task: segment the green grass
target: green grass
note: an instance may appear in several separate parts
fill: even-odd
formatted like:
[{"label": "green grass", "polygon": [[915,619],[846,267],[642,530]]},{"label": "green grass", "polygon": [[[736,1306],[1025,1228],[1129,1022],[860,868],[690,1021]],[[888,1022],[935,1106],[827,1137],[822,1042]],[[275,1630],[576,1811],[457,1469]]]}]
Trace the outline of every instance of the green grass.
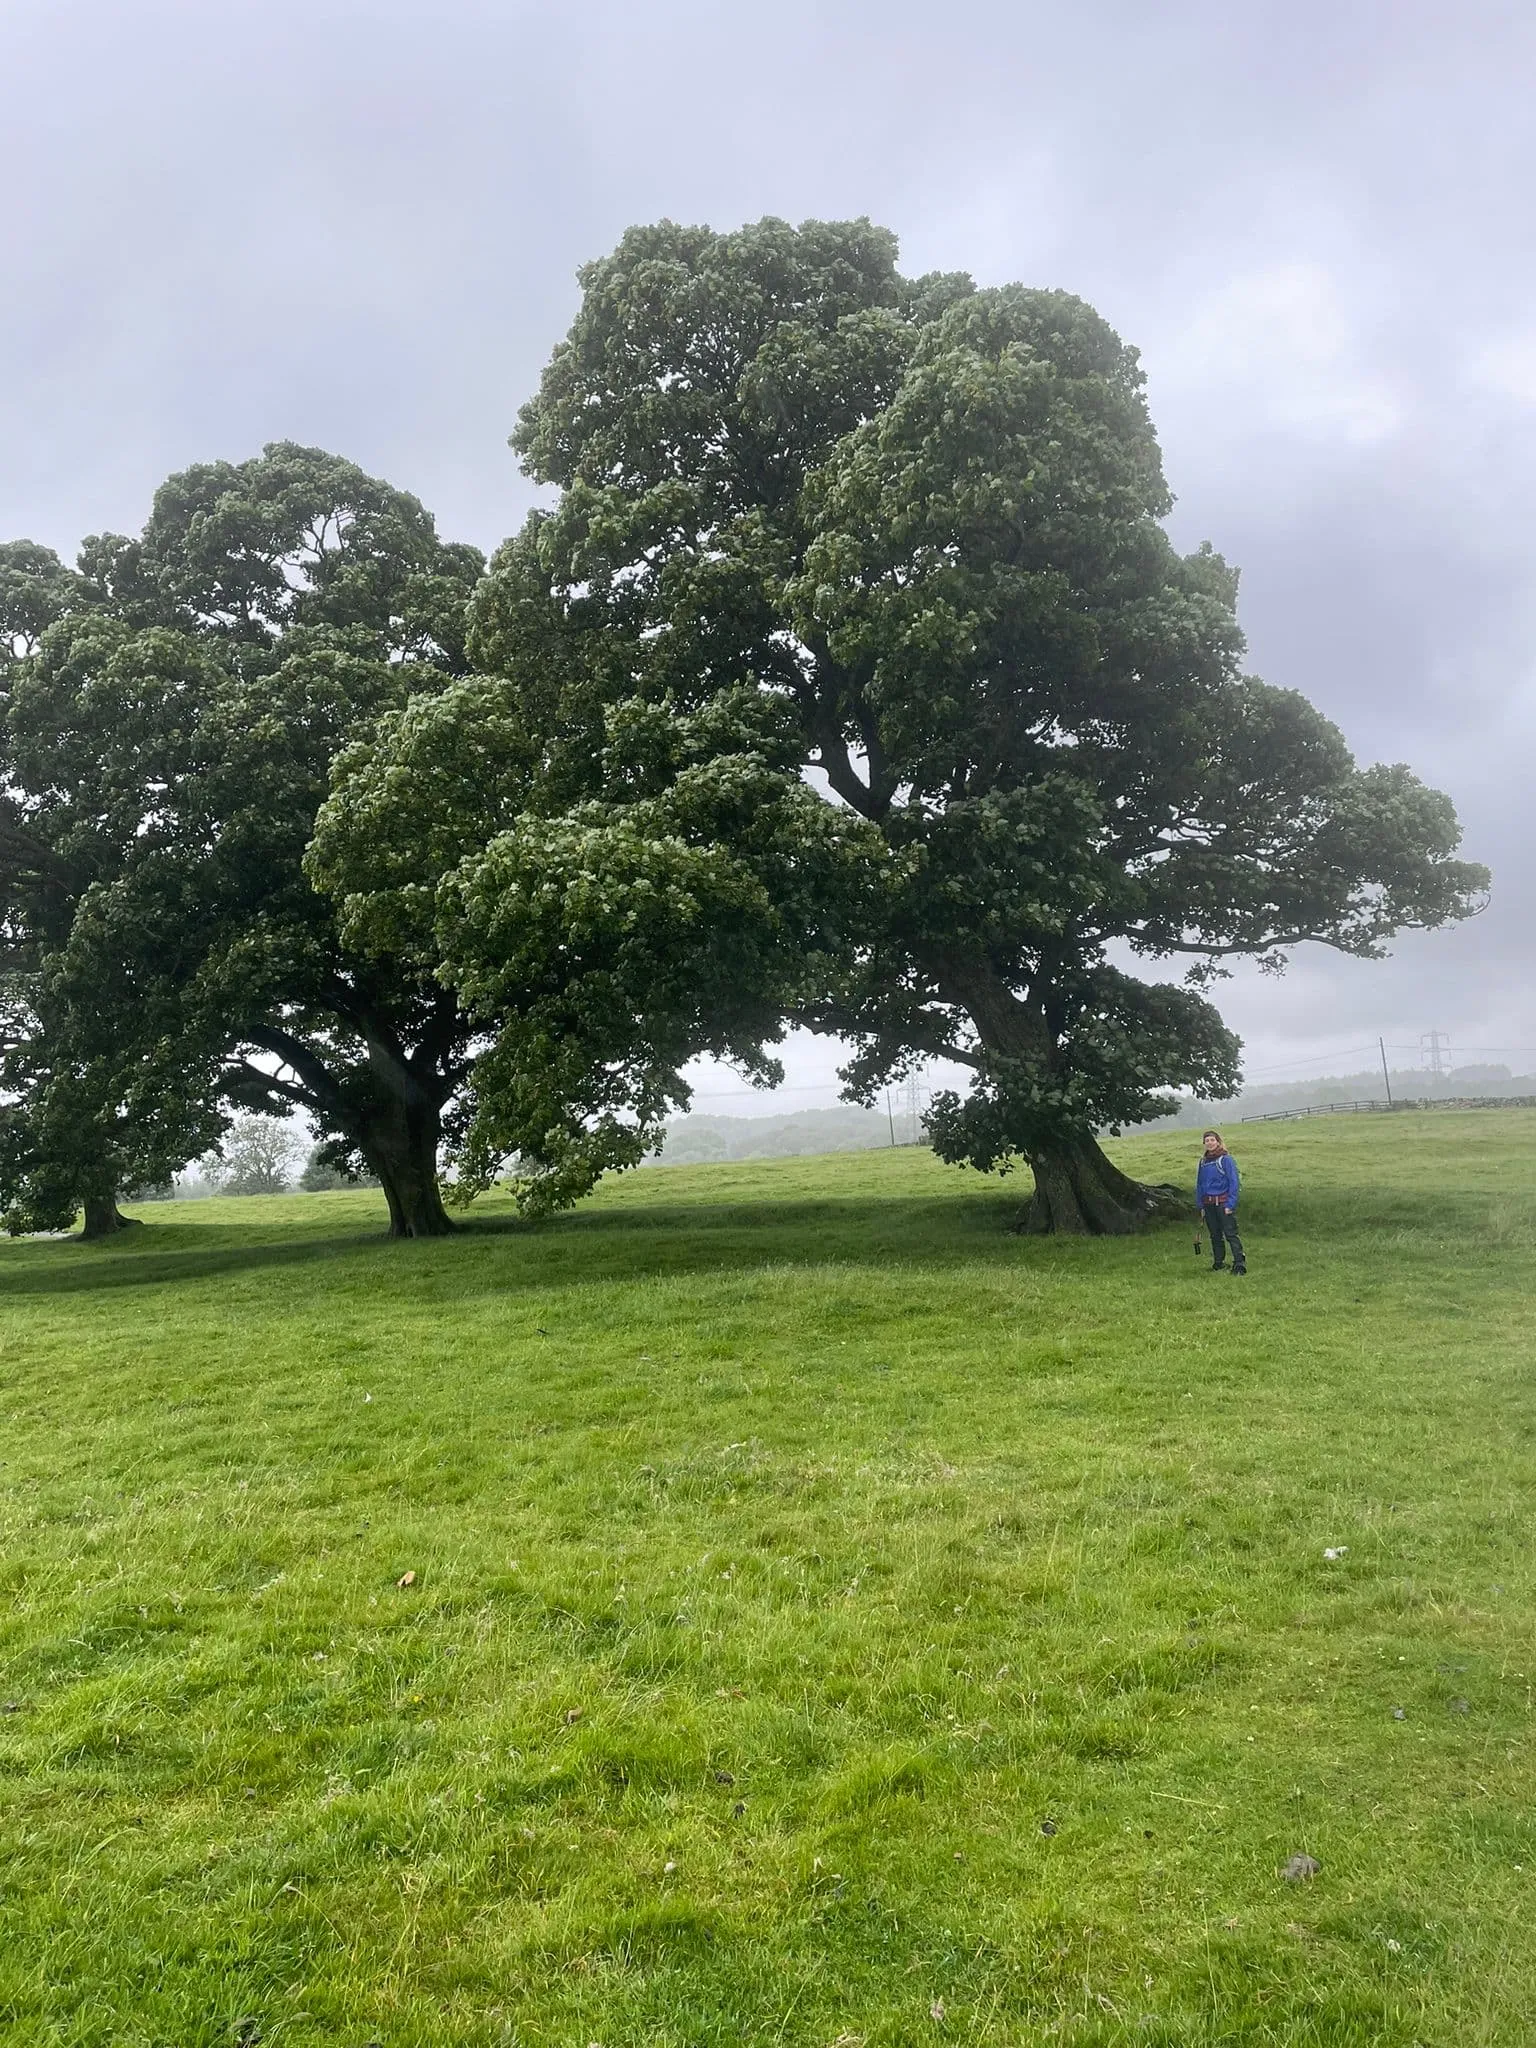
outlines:
[{"label": "green grass", "polygon": [[[350,1194],[157,1206],[125,1241],[17,1243],[0,1254],[0,2035],[7,2045],[383,2044],[383,2048],[892,2044],[1528,2043],[1536,2004],[1532,1296],[1536,1273],[1536,1115],[1444,1114],[1243,1131],[1248,1279],[1203,1271],[1188,1226],[1132,1242],[1035,1242],[1007,1234],[1020,1187],[950,1172],[919,1151],[645,1172],[539,1229],[489,1206],[452,1242],[386,1245],[379,1197]],[[1187,1132],[1119,1146],[1140,1172],[1191,1178],[1193,1139]],[[1294,1851],[1321,1862],[1309,1884],[1278,1876]]]}]

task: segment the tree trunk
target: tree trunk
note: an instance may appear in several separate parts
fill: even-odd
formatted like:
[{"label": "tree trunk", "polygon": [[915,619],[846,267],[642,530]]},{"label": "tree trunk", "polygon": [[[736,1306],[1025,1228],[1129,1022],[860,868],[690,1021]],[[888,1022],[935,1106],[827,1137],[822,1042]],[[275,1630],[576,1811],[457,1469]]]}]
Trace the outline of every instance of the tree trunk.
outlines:
[{"label": "tree trunk", "polygon": [[1035,1192],[1019,1228],[1031,1234],[1123,1235],[1139,1231],[1156,1215],[1178,1212],[1189,1206],[1190,1197],[1176,1186],[1142,1184],[1119,1172],[1092,1137],[1027,1155],[1035,1181]]},{"label": "tree trunk", "polygon": [[[1140,1231],[1157,1215],[1183,1212],[1190,1199],[1175,1186],[1141,1184],[1116,1168],[1091,1135],[1023,1148],[1035,1180],[1035,1193],[1017,1228],[1031,1234],[1124,1235]],[[1001,1061],[1019,1061],[1049,1068],[1056,1036],[1042,1002],[1022,1000],[998,975],[969,961],[937,956],[931,963],[945,998],[966,1010],[986,1051]]]},{"label": "tree trunk", "polygon": [[367,1130],[360,1137],[360,1149],[382,1186],[390,1209],[390,1238],[440,1237],[451,1233],[455,1227],[443,1204],[436,1170],[441,1116],[436,1105],[419,1098],[409,1101],[396,1099],[370,1118]]},{"label": "tree trunk", "polygon": [[104,1193],[87,1193],[83,1201],[84,1217],[81,1239],[93,1241],[104,1239],[125,1229],[138,1226],[140,1219],[130,1218],[121,1213],[116,1205],[115,1191],[110,1190]]}]

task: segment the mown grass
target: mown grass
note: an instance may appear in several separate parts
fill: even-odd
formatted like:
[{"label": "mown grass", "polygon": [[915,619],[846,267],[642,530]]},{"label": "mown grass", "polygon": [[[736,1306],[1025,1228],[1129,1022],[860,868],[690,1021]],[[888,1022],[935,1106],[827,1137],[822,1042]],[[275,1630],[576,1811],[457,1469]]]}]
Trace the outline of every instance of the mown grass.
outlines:
[{"label": "mown grass", "polygon": [[[530,1230],[491,1205],[452,1242],[384,1244],[378,1197],[350,1194],[162,1206],[110,1247],[39,1241],[0,1249],[0,2021],[9,2044],[357,2046],[705,2044],[1527,2043],[1536,2006],[1531,1290],[1536,1274],[1536,1116],[1450,1113],[1243,1132],[1248,1280],[1203,1271],[1188,1226],[1129,1243],[1038,1243],[1007,1234],[1019,1188],[950,1172],[919,1151],[657,1171],[608,1187],[579,1214]],[[1189,1177],[1191,1138],[1127,1140],[1137,1171]],[[1322,1865],[1310,1883],[1278,1875],[1297,1851]]]}]

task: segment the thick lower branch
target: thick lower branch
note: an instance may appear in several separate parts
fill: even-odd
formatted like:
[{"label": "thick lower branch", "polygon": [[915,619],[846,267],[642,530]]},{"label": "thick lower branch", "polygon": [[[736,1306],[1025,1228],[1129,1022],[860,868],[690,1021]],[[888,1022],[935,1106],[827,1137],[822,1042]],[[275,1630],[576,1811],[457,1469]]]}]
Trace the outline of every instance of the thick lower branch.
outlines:
[{"label": "thick lower branch", "polygon": [[[1021,1147],[1035,1179],[1034,1194],[1020,1227],[1033,1233],[1124,1235],[1143,1229],[1153,1216],[1185,1204],[1180,1190],[1140,1184],[1114,1166],[1091,1135],[1063,1129],[1052,1135],[1052,1117],[1025,1118],[1022,1129],[1039,1128],[1041,1135]],[[983,964],[960,960],[942,963],[941,994],[967,1011],[985,1050],[1000,1064],[1013,1060],[1049,1077],[1059,1059],[1061,1019],[1049,993],[1051,981],[1043,974],[1045,992],[1025,1001]]]},{"label": "thick lower branch", "polygon": [[[869,1024],[855,1009],[829,1004],[789,1010],[784,1013],[787,1023],[820,1034],[883,1039],[884,1035],[877,1030],[872,1032]],[[900,1033],[889,1040],[894,1049],[915,1051],[976,1069],[982,1065],[982,1056],[973,1049],[955,1044],[941,1033],[909,1029],[904,1025]]]},{"label": "thick lower branch", "polygon": [[[245,1038],[285,1062],[310,1096],[308,1103],[361,1154],[383,1188],[389,1208],[391,1237],[445,1236],[454,1228],[442,1201],[438,1172],[442,1104],[453,1090],[453,1080],[439,1072],[423,1075],[382,1047],[378,1058],[370,1041],[368,1065],[341,1079],[331,1073],[319,1055],[297,1038],[277,1027],[265,1026],[246,1031]],[[296,1100],[301,1099],[293,1086],[262,1076],[264,1083]]]},{"label": "thick lower branch", "polygon": [[314,1106],[325,1114],[339,1117],[344,1109],[344,1100],[340,1086],[321,1058],[295,1036],[275,1026],[261,1025],[245,1029],[241,1035],[245,1040],[272,1054],[291,1069],[310,1092]]}]

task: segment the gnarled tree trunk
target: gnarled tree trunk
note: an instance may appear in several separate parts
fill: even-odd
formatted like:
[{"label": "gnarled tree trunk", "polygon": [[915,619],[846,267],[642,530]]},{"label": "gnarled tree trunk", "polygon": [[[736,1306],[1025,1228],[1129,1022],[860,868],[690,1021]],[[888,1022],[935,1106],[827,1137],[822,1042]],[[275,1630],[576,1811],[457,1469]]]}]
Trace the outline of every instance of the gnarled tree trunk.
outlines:
[{"label": "gnarled tree trunk", "polygon": [[[368,1048],[367,1070],[335,1073],[328,1067],[325,1055],[298,1035],[268,1023],[248,1028],[243,1037],[277,1057],[296,1079],[291,1082],[245,1067],[240,1080],[257,1083],[256,1094],[270,1093],[315,1111],[360,1154],[383,1188],[389,1208],[391,1238],[425,1238],[449,1235],[455,1227],[443,1204],[437,1173],[442,1108],[460,1077],[442,1071],[441,1048],[422,1047],[411,1057],[389,1025],[360,996],[353,1007],[337,1004],[338,1013],[362,1033]],[[444,997],[450,1025],[453,1017],[451,998]]]},{"label": "gnarled tree trunk", "polygon": [[[1035,1191],[1018,1227],[1029,1234],[1126,1235],[1142,1230],[1157,1215],[1183,1211],[1189,1199],[1176,1187],[1140,1183],[1116,1168],[1090,1134],[1024,1147],[1024,1155],[1034,1175]],[[997,974],[951,958],[938,961],[946,996],[966,1009],[986,1050],[1001,1060],[1029,1061],[1048,1067],[1052,1060],[1055,1035],[1042,1002],[1022,1000]]]},{"label": "gnarled tree trunk", "polygon": [[360,1149],[382,1186],[389,1206],[391,1238],[442,1237],[455,1229],[442,1201],[437,1171],[441,1113],[437,1105],[417,1093],[410,1099],[395,1097],[369,1117],[366,1130],[360,1134]]},{"label": "gnarled tree trunk", "polygon": [[104,1239],[125,1229],[139,1226],[140,1219],[127,1217],[117,1207],[114,1189],[105,1192],[87,1193],[83,1200],[84,1219],[81,1234],[82,1240],[94,1241]]},{"label": "gnarled tree trunk", "polygon": [[1065,1146],[1027,1154],[1036,1189],[1019,1227],[1030,1234],[1124,1235],[1139,1231],[1156,1215],[1179,1212],[1188,1207],[1189,1197],[1177,1187],[1139,1183],[1116,1168],[1091,1136]]}]

